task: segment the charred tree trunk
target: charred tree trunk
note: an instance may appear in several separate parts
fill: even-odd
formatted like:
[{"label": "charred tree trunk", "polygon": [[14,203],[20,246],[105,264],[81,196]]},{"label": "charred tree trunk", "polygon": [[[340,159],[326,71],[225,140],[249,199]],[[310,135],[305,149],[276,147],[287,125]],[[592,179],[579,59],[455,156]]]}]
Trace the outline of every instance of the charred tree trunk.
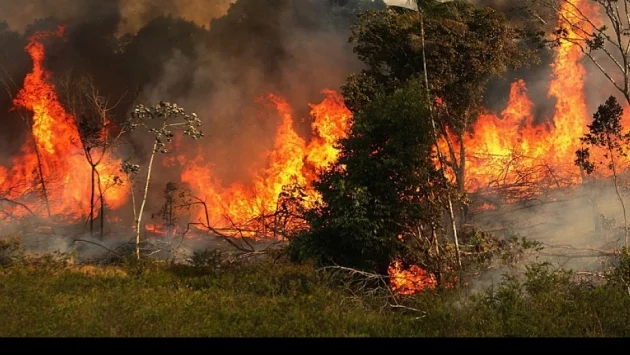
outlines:
[{"label": "charred tree trunk", "polygon": [[41,157],[39,150],[39,148],[36,141],[34,141],[34,147],[36,155],[38,166],[38,172],[40,177],[40,181],[42,186],[42,190],[45,204],[46,205],[47,213],[50,218],[51,215],[51,211],[50,204],[47,191],[45,180],[43,172],[43,169]]},{"label": "charred tree trunk", "polygon": [[174,223],[173,222],[174,218],[173,217],[173,202],[169,200],[168,211],[167,230],[167,236],[169,239],[172,235],[172,227]]},{"label": "charred tree trunk", "polygon": [[101,183],[100,175],[96,169],[95,169],[97,181],[98,181],[98,185],[100,204],[100,230],[99,232],[100,236],[100,240],[104,240],[104,231],[105,219],[104,221],[105,215],[104,211],[105,209],[105,205],[103,191]]},{"label": "charred tree trunk", "polygon": [[90,208],[90,236],[94,237],[94,223],[95,215],[94,217],[95,201],[95,183],[96,171],[95,167],[92,163],[91,166],[91,187]]},{"label": "charred tree trunk", "polygon": [[442,269],[442,265],[439,247],[439,243],[436,226],[432,225],[431,228],[432,241],[434,245],[435,249],[436,261],[437,270],[435,274],[436,274],[436,279],[439,287],[443,285]]},{"label": "charred tree trunk", "polygon": [[613,174],[613,180],[616,194],[621,205],[623,213],[624,223],[624,232],[625,246],[627,250],[629,245],[627,218],[626,207],[620,192],[617,179],[617,174],[613,150],[609,148],[609,152],[611,159],[611,166]]},{"label": "charred tree trunk", "polygon": [[597,194],[593,193],[590,188],[592,183],[594,183],[585,172],[583,167],[579,166],[582,183],[583,188],[587,190],[584,192],[587,202],[591,207],[592,214],[595,232],[597,236],[601,236],[602,230],[602,223],[600,213],[598,207],[598,203]]}]

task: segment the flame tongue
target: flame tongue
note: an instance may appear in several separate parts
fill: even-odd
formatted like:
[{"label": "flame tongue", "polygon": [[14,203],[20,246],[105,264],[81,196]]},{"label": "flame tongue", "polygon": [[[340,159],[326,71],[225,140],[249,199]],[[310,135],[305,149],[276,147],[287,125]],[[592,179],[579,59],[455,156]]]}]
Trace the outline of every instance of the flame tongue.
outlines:
[{"label": "flame tongue", "polygon": [[[305,188],[308,200],[312,201],[318,198],[316,192],[309,186],[315,177],[315,171],[329,165],[337,159],[338,151],[333,145],[341,138],[346,136],[352,117],[350,112],[343,103],[342,97],[336,92],[331,90],[324,90],[325,99],[319,104],[311,106],[313,137],[309,144],[295,132],[293,126],[294,120],[291,108],[284,99],[273,95],[268,95],[267,100],[273,104],[280,118],[280,122],[275,138],[273,151],[268,156],[268,167],[256,173],[252,185],[234,184],[224,189],[221,182],[212,175],[212,165],[207,163],[201,154],[185,167],[181,177],[182,181],[189,184],[194,194],[207,198],[211,222],[216,227],[231,227],[233,223],[240,225],[250,223],[252,219],[262,215],[274,213],[278,207],[279,196],[284,186],[298,184]],[[202,220],[206,217],[199,215]]]},{"label": "flame tongue", "polygon": [[437,280],[435,276],[416,265],[412,265],[409,269],[404,269],[400,260],[394,260],[388,269],[391,286],[394,292],[404,295],[411,295],[426,290],[434,290],[437,286]]},{"label": "flame tongue", "polygon": [[[67,113],[59,101],[56,91],[50,80],[51,74],[44,68],[45,48],[42,42],[46,38],[63,36],[64,29],[60,28],[57,32],[39,32],[32,36],[26,49],[33,61],[33,71],[26,76],[23,87],[14,100],[14,108],[22,108],[32,113],[32,124],[31,129],[33,141],[26,142],[22,148],[22,155],[15,158],[11,170],[0,168],[0,191],[7,193],[10,199],[20,199],[33,190],[42,190],[42,176],[46,187],[46,192],[51,214],[78,217],[85,214],[90,201],[91,169],[85,159],[78,130],[73,117]],[[119,206],[126,201],[126,194],[120,189],[108,189],[104,195],[111,207]],[[104,161],[110,168],[101,170],[101,183],[108,183],[113,178],[106,170],[112,170],[116,162],[107,156]],[[28,204],[34,211],[41,207],[41,203],[33,202]],[[17,215],[25,212],[16,210]]]},{"label": "flame tongue", "polygon": [[[557,50],[548,95],[556,100],[555,112],[549,123],[536,124],[532,113],[534,106],[528,96],[525,82],[520,80],[512,84],[509,102],[506,108],[499,117],[489,113],[481,115],[472,128],[473,133],[465,136],[464,141],[468,156],[465,186],[469,192],[497,185],[516,186],[544,180],[550,168],[556,171],[556,187],[578,184],[581,180],[578,168],[573,165],[575,152],[580,146],[580,139],[590,121],[584,91],[585,69],[581,62],[583,55],[579,47],[567,41],[562,41]],[[576,0],[571,4],[564,2],[559,14],[560,18],[566,18],[573,22],[577,21],[575,7],[597,23],[598,16],[596,9],[593,5],[583,0]],[[440,147],[448,149],[446,142],[442,140]],[[574,29],[568,28],[570,38]],[[457,141],[452,135],[450,140]],[[514,197],[519,198],[518,192]]]}]

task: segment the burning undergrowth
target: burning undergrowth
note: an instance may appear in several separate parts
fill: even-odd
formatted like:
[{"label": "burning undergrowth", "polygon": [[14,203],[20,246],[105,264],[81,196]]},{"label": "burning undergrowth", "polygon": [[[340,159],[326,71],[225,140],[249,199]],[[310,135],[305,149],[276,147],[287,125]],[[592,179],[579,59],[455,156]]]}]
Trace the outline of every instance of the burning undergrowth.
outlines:
[{"label": "burning undergrowth", "polygon": [[[132,161],[145,170],[153,141],[132,133],[123,143],[115,141],[123,121],[135,102],[173,101],[199,114],[207,138],[193,144],[174,136],[170,153],[157,159],[143,232],[152,237],[146,253],[182,253],[187,259],[194,251],[225,245],[252,254],[306,227],[302,214],[320,198],[311,186],[319,171],[337,160],[336,142],[348,133],[353,117],[336,91],[348,74],[360,67],[346,40],[352,12],[333,11],[313,1],[276,1],[269,7],[256,0],[240,0],[227,10],[219,5],[210,26],[201,26],[175,18],[146,15],[152,21],[123,20],[115,13],[106,20],[80,23],[73,18],[68,26],[52,30],[60,21],[49,19],[27,28],[22,43],[16,33],[2,32],[14,39],[14,50],[29,54],[32,66],[21,79],[19,67],[7,73],[16,87],[9,85],[11,114],[1,121],[4,137],[20,137],[0,159],[0,217],[9,233],[20,232],[15,221],[29,221],[25,234],[33,236],[31,247],[36,250],[92,250],[117,255],[126,253],[117,248],[128,243],[133,182],[119,169],[124,161]],[[579,241],[584,248],[592,244],[578,233],[609,228],[611,240],[619,236],[608,226],[620,218],[604,185],[580,191],[583,175],[573,163],[591,116],[582,53],[568,42],[555,49],[545,101],[532,99],[528,81],[520,78],[512,82],[505,107],[499,114],[486,110],[463,138],[467,162],[464,189],[471,194],[476,225],[501,233],[540,237],[556,247]],[[398,260],[388,269],[397,289],[405,295],[436,286],[435,276],[412,264],[407,270]],[[100,114],[96,125],[85,131],[86,109],[68,91],[85,76],[91,78],[86,88]],[[93,157],[86,138],[109,142]],[[440,144],[445,153],[458,138],[449,134]],[[197,241],[196,236],[209,233],[218,239],[210,241]],[[599,199],[601,208],[594,210],[593,195]],[[54,241],[46,234],[70,236]],[[25,122],[19,130],[14,121],[20,118]]]}]

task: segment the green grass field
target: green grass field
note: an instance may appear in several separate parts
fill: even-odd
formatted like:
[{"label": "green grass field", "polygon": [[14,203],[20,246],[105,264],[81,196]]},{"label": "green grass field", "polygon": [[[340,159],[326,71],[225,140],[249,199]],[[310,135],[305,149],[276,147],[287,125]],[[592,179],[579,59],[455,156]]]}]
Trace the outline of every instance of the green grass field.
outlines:
[{"label": "green grass field", "polygon": [[524,283],[506,281],[492,292],[466,298],[461,291],[439,294],[429,293],[404,300],[405,304],[424,312],[387,308],[381,298],[353,295],[348,286],[335,282],[310,266],[265,262],[220,270],[151,264],[145,266],[99,267],[91,266],[69,267],[50,262],[36,265],[18,265],[0,268],[0,336],[141,337],[189,336],[216,337],[377,337],[476,336],[630,336],[630,295],[620,287],[582,285],[569,280],[560,273],[542,270],[535,271]]}]

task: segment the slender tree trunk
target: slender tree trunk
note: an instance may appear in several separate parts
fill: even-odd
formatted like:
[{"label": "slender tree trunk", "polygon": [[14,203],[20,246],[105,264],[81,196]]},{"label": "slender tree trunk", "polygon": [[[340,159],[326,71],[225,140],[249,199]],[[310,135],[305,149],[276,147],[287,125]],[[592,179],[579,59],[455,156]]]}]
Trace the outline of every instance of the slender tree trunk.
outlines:
[{"label": "slender tree trunk", "polygon": [[[433,136],[435,143],[443,179],[447,179],[444,166],[445,162],[439,146],[439,135],[433,115],[433,109],[431,99],[427,69],[425,45],[425,37],[423,16],[420,7],[418,13],[420,18],[421,32],[422,52],[424,71],[424,75],[427,99],[427,103],[429,108],[429,114],[432,127]],[[447,191],[448,209],[456,250],[457,263],[460,269],[462,265],[457,231],[456,220],[454,213],[452,199],[449,192]]]},{"label": "slender tree trunk", "polygon": [[140,260],[140,245],[141,223],[142,217],[147,198],[150,181],[152,168],[154,160],[156,153],[158,143],[156,139],[154,144],[151,157],[149,162],[146,181],[144,191],[143,198],[141,204],[140,209],[136,217],[137,224],[136,225],[136,255],[138,260]]},{"label": "slender tree trunk", "polygon": [[42,164],[41,157],[39,150],[39,147],[37,146],[37,142],[38,141],[34,140],[34,147],[38,164],[38,172],[39,174],[42,187],[43,195],[47,211],[49,218],[51,215],[51,210],[44,177]]},{"label": "slender tree trunk", "polygon": [[128,175],[128,179],[129,179],[131,185],[131,189],[132,205],[134,218],[134,222],[138,223],[137,222],[138,217],[137,216],[137,207],[134,189],[135,189],[135,187],[130,175]]},{"label": "slender tree trunk", "polygon": [[442,265],[439,247],[439,243],[437,234],[436,229],[436,228],[432,223],[431,227],[431,231],[433,242],[435,249],[437,266],[438,272],[437,270],[436,276],[438,284],[438,286],[442,286],[443,284],[442,271]]},{"label": "slender tree trunk", "polygon": [[624,232],[626,250],[628,248],[629,244],[628,234],[627,215],[626,211],[625,204],[620,193],[617,180],[617,174],[612,149],[608,149],[611,155],[611,165],[613,173],[613,180],[615,188],[616,194],[618,198],[622,208],[624,220]]},{"label": "slender tree trunk", "polygon": [[100,240],[104,240],[104,236],[105,212],[104,214],[105,207],[103,191],[101,183],[100,174],[96,171],[97,175],[98,187],[99,191],[100,203],[100,214],[101,218],[100,219]]},{"label": "slender tree trunk", "polygon": [[173,234],[173,230],[175,225],[175,218],[173,210],[173,201],[171,201],[170,204],[170,209],[169,214],[170,218],[169,225],[169,236],[170,238]]},{"label": "slender tree trunk", "polygon": [[95,216],[94,218],[95,200],[95,181],[96,171],[95,167],[92,163],[91,166],[91,188],[90,209],[90,236],[94,238],[94,222]]}]

